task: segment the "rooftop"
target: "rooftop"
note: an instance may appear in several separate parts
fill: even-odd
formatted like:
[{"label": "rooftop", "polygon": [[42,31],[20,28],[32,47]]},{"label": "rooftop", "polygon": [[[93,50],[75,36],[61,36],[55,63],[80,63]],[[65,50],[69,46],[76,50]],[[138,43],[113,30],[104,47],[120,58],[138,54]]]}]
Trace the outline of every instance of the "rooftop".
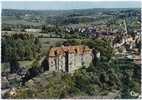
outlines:
[{"label": "rooftop", "polygon": [[49,56],[63,55],[64,55],[65,52],[72,53],[74,53],[81,54],[86,53],[91,51],[90,47],[89,49],[88,46],[80,45],[78,46],[66,46],[58,47],[54,47],[50,49]]}]

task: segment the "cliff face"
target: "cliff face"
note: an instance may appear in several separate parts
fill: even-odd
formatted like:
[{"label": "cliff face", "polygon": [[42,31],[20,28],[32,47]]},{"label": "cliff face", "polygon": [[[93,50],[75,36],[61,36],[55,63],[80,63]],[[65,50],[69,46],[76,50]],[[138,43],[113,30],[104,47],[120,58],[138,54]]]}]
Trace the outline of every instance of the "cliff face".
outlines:
[{"label": "cliff face", "polygon": [[78,69],[83,66],[88,67],[90,63],[92,60],[92,49],[90,49],[86,46],[81,45],[79,46],[73,46],[59,47],[51,48],[50,52],[49,53],[48,59],[49,67],[49,71],[60,71],[67,72],[71,73],[75,71],[74,70]]}]

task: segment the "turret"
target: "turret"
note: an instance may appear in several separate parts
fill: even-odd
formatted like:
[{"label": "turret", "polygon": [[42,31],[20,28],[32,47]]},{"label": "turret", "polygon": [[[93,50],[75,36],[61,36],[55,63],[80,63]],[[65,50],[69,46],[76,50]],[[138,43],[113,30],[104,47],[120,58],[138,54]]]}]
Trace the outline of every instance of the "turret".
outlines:
[{"label": "turret", "polygon": [[125,37],[128,33],[128,32],[126,20],[123,21],[124,25],[124,31],[125,29],[124,35]]}]

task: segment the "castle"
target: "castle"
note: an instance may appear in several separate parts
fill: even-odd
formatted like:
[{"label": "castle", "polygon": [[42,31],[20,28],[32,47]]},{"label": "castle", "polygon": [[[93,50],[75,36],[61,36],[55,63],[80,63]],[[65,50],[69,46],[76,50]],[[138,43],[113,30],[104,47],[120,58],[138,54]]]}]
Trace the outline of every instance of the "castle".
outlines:
[{"label": "castle", "polygon": [[51,48],[49,52],[48,59],[49,71],[61,71],[65,72],[72,73],[77,69],[81,68],[83,66],[88,67],[90,63],[92,60],[92,49],[90,49],[86,46],[81,45],[79,46],[71,46],[55,47]]}]

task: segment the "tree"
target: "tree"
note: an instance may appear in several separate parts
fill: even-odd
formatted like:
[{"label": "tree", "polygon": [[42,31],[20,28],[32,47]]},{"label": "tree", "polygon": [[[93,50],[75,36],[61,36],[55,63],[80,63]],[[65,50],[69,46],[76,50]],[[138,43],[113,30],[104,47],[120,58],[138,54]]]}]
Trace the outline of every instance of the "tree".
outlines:
[{"label": "tree", "polygon": [[11,56],[10,63],[10,72],[12,73],[16,73],[19,68],[19,64],[16,60],[14,56]]},{"label": "tree", "polygon": [[39,53],[40,53],[41,44],[40,43],[39,39],[35,38],[31,35],[25,34],[14,34],[11,36],[7,36],[7,38],[3,38],[2,41],[2,61],[7,62],[10,60],[10,56],[13,55],[14,55],[16,60],[33,59],[31,58],[36,57],[36,54]]},{"label": "tree", "polygon": [[47,29],[45,25],[42,25],[42,32],[47,32]]},{"label": "tree", "polygon": [[113,55],[113,49],[111,45],[111,41],[107,39],[103,38],[104,39],[97,39],[93,40],[91,39],[83,40],[81,44],[89,46],[90,48],[94,48],[96,50],[100,52],[102,58],[106,58],[106,60],[110,60]]}]

